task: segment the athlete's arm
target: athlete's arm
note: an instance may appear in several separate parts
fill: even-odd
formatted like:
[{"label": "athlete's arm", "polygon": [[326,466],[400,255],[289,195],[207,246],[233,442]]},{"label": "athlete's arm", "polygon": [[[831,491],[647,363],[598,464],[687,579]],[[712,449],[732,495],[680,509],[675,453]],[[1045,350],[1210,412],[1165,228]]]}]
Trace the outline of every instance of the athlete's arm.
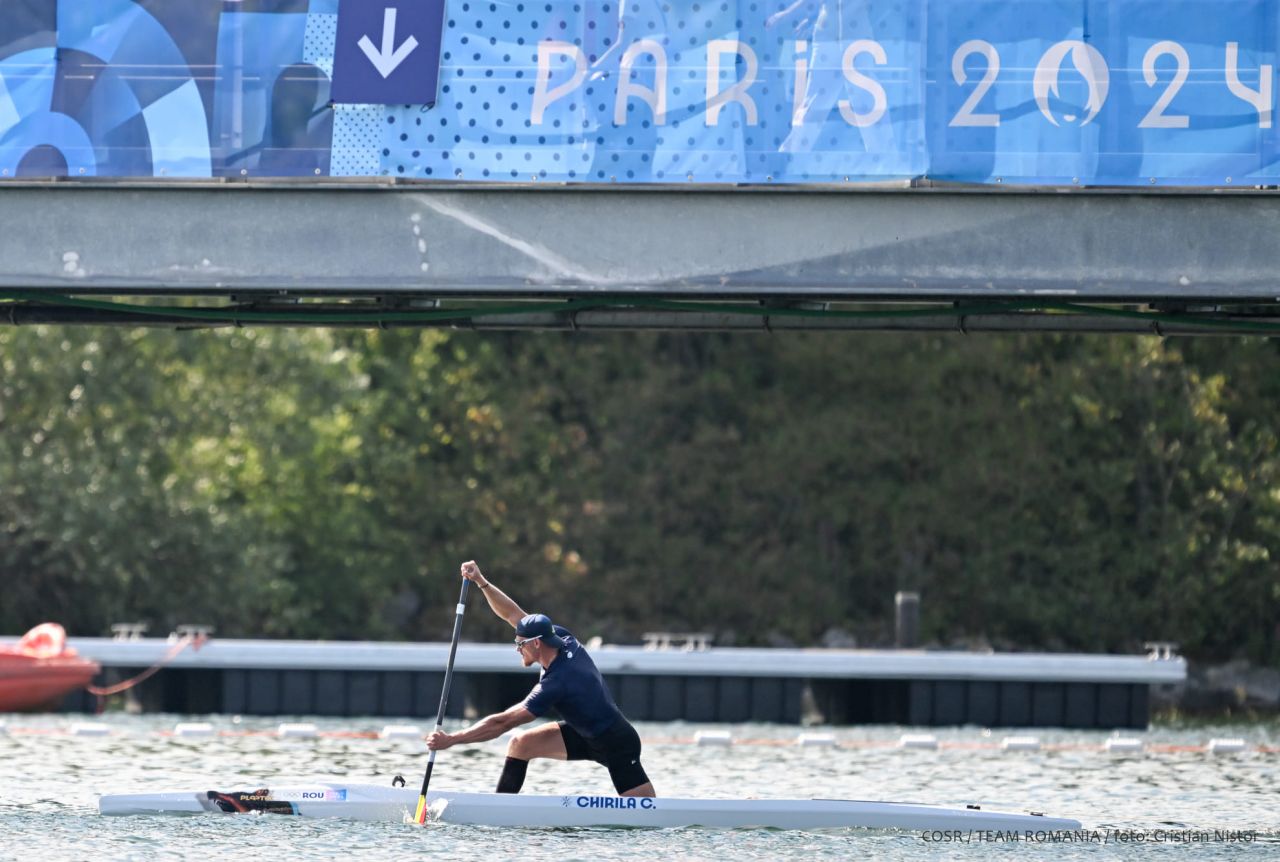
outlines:
[{"label": "athlete's arm", "polygon": [[480,742],[496,738],[509,730],[533,720],[535,716],[521,703],[513,706],[503,712],[494,714],[455,734],[450,734],[437,730],[430,734],[427,740],[427,747],[432,750],[443,750],[458,744]]},{"label": "athlete's arm", "polygon": [[461,576],[472,581],[480,588],[493,612],[499,617],[507,621],[514,628],[526,614],[514,601],[484,577],[475,561],[468,561],[461,566]]}]

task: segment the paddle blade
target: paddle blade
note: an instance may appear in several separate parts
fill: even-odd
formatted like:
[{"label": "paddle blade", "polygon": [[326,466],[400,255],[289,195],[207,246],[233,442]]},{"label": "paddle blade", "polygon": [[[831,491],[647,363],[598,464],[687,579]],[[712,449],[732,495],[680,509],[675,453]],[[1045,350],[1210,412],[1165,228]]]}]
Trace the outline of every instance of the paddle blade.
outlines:
[{"label": "paddle blade", "polygon": [[422,794],[419,798],[414,817],[416,824],[425,824],[427,812],[426,795]]}]

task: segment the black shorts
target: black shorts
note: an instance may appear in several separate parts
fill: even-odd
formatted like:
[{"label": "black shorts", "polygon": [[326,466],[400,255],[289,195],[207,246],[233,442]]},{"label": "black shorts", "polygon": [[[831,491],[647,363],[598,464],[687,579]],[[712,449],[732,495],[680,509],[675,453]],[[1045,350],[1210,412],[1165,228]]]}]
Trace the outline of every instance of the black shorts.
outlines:
[{"label": "black shorts", "polygon": [[650,781],[640,763],[641,741],[633,726],[624,717],[597,737],[587,738],[563,721],[559,723],[568,760],[591,760],[607,767],[616,790],[620,795]]}]

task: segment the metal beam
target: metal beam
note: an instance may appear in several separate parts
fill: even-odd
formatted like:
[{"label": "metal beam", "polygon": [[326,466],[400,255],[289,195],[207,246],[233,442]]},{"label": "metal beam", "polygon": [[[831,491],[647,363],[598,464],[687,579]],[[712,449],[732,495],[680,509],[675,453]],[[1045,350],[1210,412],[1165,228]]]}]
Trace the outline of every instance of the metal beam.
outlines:
[{"label": "metal beam", "polygon": [[[1067,314],[993,313],[973,314],[940,308],[936,314],[901,317],[801,317],[742,313],[619,309],[491,315],[442,320],[407,321],[381,318],[373,311],[363,322],[334,321],[335,309],[310,306],[275,307],[271,304],[254,306],[258,310],[271,309],[292,314],[291,320],[267,322],[247,321],[232,316],[199,320],[166,314],[141,316],[127,312],[25,303],[0,307],[0,325],[109,325],[188,329],[252,325],[342,328],[441,328],[486,331],[554,330],[565,331],[724,331],[772,333],[805,331],[888,332],[950,332],[960,334],[1016,332],[1174,335],[1280,335],[1280,316],[1206,319],[1203,315],[1184,315],[1184,319],[1092,316]],[[1259,323],[1276,328],[1273,333],[1260,332]]]},{"label": "metal beam", "polygon": [[639,189],[377,183],[272,184],[172,183],[72,183],[6,184],[0,191],[0,288],[82,293],[405,295],[448,297],[637,295],[691,298],[761,297],[979,301],[1050,296],[1083,301],[1197,301],[1268,303],[1280,301],[1275,273],[1280,271],[1280,198],[1266,191],[1156,194],[922,189],[827,190],[684,188]]}]

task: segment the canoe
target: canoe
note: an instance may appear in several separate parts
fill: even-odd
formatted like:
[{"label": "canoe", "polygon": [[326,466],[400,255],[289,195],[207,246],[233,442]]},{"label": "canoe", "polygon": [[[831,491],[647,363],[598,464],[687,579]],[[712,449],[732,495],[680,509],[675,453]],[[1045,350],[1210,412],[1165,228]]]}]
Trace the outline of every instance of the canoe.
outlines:
[{"label": "canoe", "polygon": [[[428,794],[429,819],[439,823],[515,827],[649,827],[768,828],[801,830],[855,828],[918,830],[1007,830],[1021,833],[1081,829],[1079,821],[1029,812],[1020,813],[985,810],[977,806],[954,808],[914,803],[821,799],[758,799],[638,798],[579,794],[557,795],[526,795],[440,791]],[[320,818],[411,822],[419,794],[415,789],[335,782],[229,792],[197,790],[100,796],[99,809],[102,815],[233,813],[270,813]]]}]

